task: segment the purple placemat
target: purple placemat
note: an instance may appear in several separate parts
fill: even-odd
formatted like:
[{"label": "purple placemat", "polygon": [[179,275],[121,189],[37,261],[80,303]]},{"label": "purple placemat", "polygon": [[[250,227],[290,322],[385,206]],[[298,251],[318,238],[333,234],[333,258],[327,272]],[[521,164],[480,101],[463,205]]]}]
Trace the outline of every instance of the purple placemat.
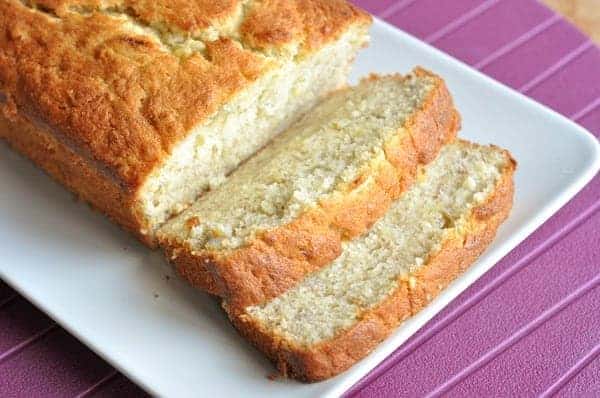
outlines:
[{"label": "purple placemat", "polygon": [[[447,394],[451,396],[529,396],[533,395],[600,396],[600,211],[600,180],[598,176],[576,198],[424,327],[406,343],[348,392],[347,396],[414,396]],[[487,74],[566,115],[600,136],[600,50],[573,27],[534,0],[355,0],[358,4],[391,23],[445,51]],[[0,397],[70,396],[145,396],[144,392],[95,355],[0,281]]]}]

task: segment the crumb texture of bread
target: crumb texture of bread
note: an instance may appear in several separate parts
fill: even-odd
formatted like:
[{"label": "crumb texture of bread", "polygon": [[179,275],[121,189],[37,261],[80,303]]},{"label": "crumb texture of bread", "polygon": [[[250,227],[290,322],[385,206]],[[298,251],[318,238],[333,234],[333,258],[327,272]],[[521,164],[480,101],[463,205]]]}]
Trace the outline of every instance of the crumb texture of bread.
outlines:
[{"label": "crumb texture of bread", "polygon": [[[365,168],[385,157],[384,144],[397,134],[399,129],[413,112],[419,108],[434,87],[434,78],[418,78],[411,76],[404,80],[389,77],[364,82],[354,89],[347,89],[335,94],[311,111],[309,115],[283,134],[234,173],[223,186],[207,194],[177,219],[165,227],[164,231],[186,234],[185,239],[192,247],[211,250],[234,249],[246,244],[257,233],[289,223],[302,212],[317,205],[322,198],[355,181]],[[193,228],[186,228],[185,224],[194,216],[200,220]]]},{"label": "crumb texture of bread", "polygon": [[[189,256],[180,256],[177,248],[197,253],[197,263],[204,263],[208,257],[215,275],[225,285],[223,295],[237,294],[241,299],[260,300],[277,294],[313,268],[339,254],[340,242],[365,231],[416,177],[418,164],[426,162],[431,151],[434,155],[443,144],[453,138],[458,126],[458,117],[441,79],[434,74],[419,69],[405,77],[397,75],[365,79],[358,86],[338,91],[321,103],[306,116],[233,173],[224,184],[200,198],[192,207],[165,225],[158,233],[161,242],[172,249],[172,259],[189,262]],[[417,122],[420,114],[427,114],[435,126],[420,129]],[[258,273],[268,274],[265,282],[252,271],[246,272],[243,267],[255,267]],[[265,261],[255,260],[253,249],[266,253]],[[426,142],[423,148],[416,148],[415,141]],[[260,284],[270,284],[262,293]],[[294,265],[295,258],[306,264]],[[264,250],[263,244],[272,248]]]},{"label": "crumb texture of bread", "polygon": [[217,187],[231,171],[299,117],[311,108],[324,94],[337,89],[345,83],[353,57],[362,39],[353,30],[335,42],[327,45],[312,56],[297,62],[292,61],[284,63],[257,80],[255,84],[237,95],[205,123],[191,132],[174,150],[172,155],[163,166],[150,175],[140,193],[143,212],[151,218],[153,225],[159,225],[189,205],[205,191]]},{"label": "crumb texture of bread", "polygon": [[[206,189],[220,182],[225,175],[309,108],[323,95],[344,83],[356,51],[367,43],[370,16],[344,1],[306,0],[254,1],[229,0],[188,2],[180,0],[143,1],[113,0],[6,0],[0,4],[0,107],[5,117],[11,121],[24,120],[53,135],[85,162],[101,171],[127,197],[128,213],[149,234],[167,218],[181,210]],[[74,185],[75,192],[84,189]]]},{"label": "crumb texture of bread", "polygon": [[417,183],[399,199],[368,233],[344,244],[342,254],[329,265],[308,276],[293,288],[267,303],[246,308],[243,314],[233,314],[233,321],[241,331],[278,363],[279,367],[293,376],[309,380],[325,378],[344,370],[365,355],[403,320],[417,312],[474,260],[492,240],[497,227],[506,217],[512,203],[512,177],[514,163],[507,152],[491,146],[479,146],[461,141],[445,146],[438,158],[427,167]]}]

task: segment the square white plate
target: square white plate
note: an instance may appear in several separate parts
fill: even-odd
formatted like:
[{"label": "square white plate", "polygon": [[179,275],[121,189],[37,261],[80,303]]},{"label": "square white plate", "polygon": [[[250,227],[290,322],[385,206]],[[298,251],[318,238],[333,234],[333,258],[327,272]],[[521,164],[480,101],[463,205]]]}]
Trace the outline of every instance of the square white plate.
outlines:
[{"label": "square white plate", "polygon": [[464,119],[463,137],[482,143],[495,143],[510,150],[519,163],[516,179],[516,198],[512,214],[487,252],[426,309],[401,327],[374,352],[342,375],[325,382],[308,385],[290,381],[269,381],[266,376],[274,370],[261,355],[239,337],[227,321],[215,300],[188,287],[176,277],[158,253],[152,253],[84,204],[74,202],[71,195],[4,145],[0,145],[0,236],[2,255],[0,276],[94,350],[150,392],[163,396],[221,396],[284,397],[335,396],[341,394],[374,367],[576,194],[600,168],[600,150],[597,140],[582,128],[567,119],[473,70],[452,58],[380,21],[376,21],[372,31],[372,45],[358,57],[354,78],[373,72],[407,72],[415,65],[422,65],[440,74],[446,79]]}]

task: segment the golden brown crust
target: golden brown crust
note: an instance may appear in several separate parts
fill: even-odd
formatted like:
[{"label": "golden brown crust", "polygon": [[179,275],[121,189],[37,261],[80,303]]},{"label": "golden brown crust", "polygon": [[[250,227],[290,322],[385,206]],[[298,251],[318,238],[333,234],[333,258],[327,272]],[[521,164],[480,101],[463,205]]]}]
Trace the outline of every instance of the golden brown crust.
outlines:
[{"label": "golden brown crust", "polygon": [[[264,233],[241,248],[227,253],[206,251],[198,251],[195,255],[184,245],[176,241],[169,241],[167,236],[160,242],[168,253],[187,251],[186,255],[173,260],[176,266],[195,286],[218,294],[226,299],[229,306],[242,308],[264,302],[279,295],[294,285],[307,274],[329,263],[340,254],[342,241],[350,239],[365,232],[414,181],[419,167],[432,160],[444,144],[454,139],[460,126],[460,118],[453,104],[452,99],[442,79],[422,69],[417,69],[417,74],[427,74],[435,78],[436,86],[419,111],[404,124],[403,129],[409,134],[399,134],[385,146],[385,159],[378,159],[354,182],[330,199],[323,201],[313,209],[302,214],[291,223]],[[205,266],[213,277],[212,281],[208,276]]]},{"label": "golden brown crust", "polygon": [[200,261],[193,251],[193,250],[187,247],[185,249],[179,246],[164,246],[166,258],[172,263],[179,274],[184,278],[193,286],[200,287],[207,292],[214,295],[218,295],[219,289],[215,282],[213,277],[209,271],[208,263],[213,260],[207,256]]},{"label": "golden brown crust", "polygon": [[197,0],[193,1],[179,0],[28,0],[27,3],[37,8],[61,17],[67,16],[74,9],[82,11],[87,11],[103,9],[124,9],[136,16],[142,21],[148,24],[165,24],[181,31],[193,33],[220,23],[234,16],[237,8],[242,6],[239,0]]},{"label": "golden brown crust", "polygon": [[513,178],[515,163],[511,159],[496,187],[495,191],[487,201],[472,211],[469,226],[462,235],[448,238],[443,244],[441,250],[429,260],[427,264],[409,277],[400,278],[398,288],[389,297],[376,307],[363,313],[360,320],[348,330],[344,330],[332,339],[307,347],[300,347],[274,334],[253,318],[225,305],[232,321],[241,334],[248,339],[274,362],[282,374],[305,381],[319,381],[339,374],[367,355],[382,341],[404,320],[418,312],[475,261],[492,241],[500,224],[506,219],[512,206],[514,189]]},{"label": "golden brown crust", "polygon": [[[142,0],[5,0],[0,3],[0,113],[12,121],[43,125],[45,131],[91,168],[97,168],[116,195],[125,198],[119,208],[131,203],[150,173],[162,164],[180,141],[230,99],[277,65],[284,58],[267,56],[247,43],[241,43],[240,32],[246,13],[252,11],[254,2],[246,0]],[[296,12],[303,18],[300,31],[297,26],[286,26],[291,33],[289,40],[323,43],[335,39],[352,24],[367,25],[371,19],[364,13],[346,4],[340,12],[318,4],[331,0],[311,0],[312,7],[306,13],[296,6]],[[247,35],[253,36],[257,47],[285,45],[279,38],[253,34],[262,27],[256,21],[245,28]],[[146,219],[131,207],[120,220],[121,211],[104,210],[129,229]],[[173,35],[195,41],[204,49],[181,55],[169,39]],[[87,200],[89,187],[73,178],[70,188]],[[331,22],[331,29],[305,33],[304,25]],[[281,15],[273,14],[269,26],[280,26]],[[43,167],[52,168],[49,162],[35,161]],[[295,6],[299,0],[281,0]],[[23,148],[22,152],[29,154],[36,150]],[[323,11],[315,14],[314,7]]]},{"label": "golden brown crust", "polygon": [[10,121],[0,115],[0,138],[4,139],[18,151],[26,156],[55,179],[97,209],[105,214],[111,219],[116,221],[124,228],[135,234],[142,241],[151,247],[152,243],[148,236],[140,233],[146,226],[140,224],[140,218],[134,213],[135,205],[132,198],[125,193],[109,178],[77,154],[64,145],[53,136],[43,129],[23,120]]},{"label": "golden brown crust", "polygon": [[506,153],[510,160],[509,166],[505,170],[492,195],[484,203],[473,210],[471,220],[465,234],[445,241],[441,250],[430,260],[428,264],[422,267],[413,275],[414,280],[411,284],[410,294],[413,314],[417,312],[435,297],[444,288],[459,275],[463,273],[468,266],[473,263],[494,239],[498,226],[507,218],[513,203],[514,189],[513,176],[516,165],[510,154]]},{"label": "golden brown crust", "polygon": [[241,32],[245,42],[254,48],[267,51],[282,48],[292,45],[300,46],[297,51],[301,54],[309,53],[321,47],[328,42],[338,37],[352,24],[370,25],[372,19],[368,14],[344,0],[264,0],[251,2],[245,19],[241,26]]},{"label": "golden brown crust", "polygon": [[160,27],[162,30],[191,37],[201,37],[203,32],[210,28],[216,30],[220,35],[243,40],[244,44],[258,50],[271,50],[291,44],[298,44],[304,53],[314,51],[328,42],[337,39],[351,24],[360,24],[367,25],[371,23],[371,15],[343,0],[160,0],[28,0],[32,6],[63,18],[75,10],[80,12],[103,11],[123,12],[145,25]]}]

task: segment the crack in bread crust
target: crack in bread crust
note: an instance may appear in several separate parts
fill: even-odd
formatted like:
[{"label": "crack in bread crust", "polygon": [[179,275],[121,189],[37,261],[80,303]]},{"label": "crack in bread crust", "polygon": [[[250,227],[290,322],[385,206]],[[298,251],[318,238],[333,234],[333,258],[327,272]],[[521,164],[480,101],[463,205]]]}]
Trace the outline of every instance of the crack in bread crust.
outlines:
[{"label": "crack in bread crust", "polygon": [[[32,10],[40,12],[47,15],[51,18],[66,19],[75,15],[82,17],[89,17],[93,14],[98,14],[121,21],[129,26],[133,32],[158,43],[162,50],[183,58],[188,57],[195,53],[199,53],[207,59],[206,43],[225,38],[230,39],[245,49],[250,49],[240,40],[239,33],[240,26],[244,20],[249,1],[226,0],[223,4],[219,4],[201,8],[206,14],[192,20],[178,19],[178,15],[170,15],[173,6],[162,9],[166,14],[161,14],[161,3],[148,11],[148,6],[138,1],[133,2],[123,1],[100,2],[88,1],[64,1],[57,4],[53,1],[30,1],[20,0],[24,5]],[[184,14],[183,10],[178,14]]]},{"label": "crack in bread crust", "polygon": [[381,342],[404,320],[416,314],[462,273],[477,259],[493,240],[500,225],[508,216],[512,206],[514,191],[513,175],[516,164],[511,158],[493,192],[484,203],[473,209],[469,221],[469,227],[465,229],[464,235],[458,235],[445,239],[441,248],[424,266],[411,275],[411,283],[406,277],[398,279],[398,288],[376,307],[361,314],[360,319],[351,328],[341,331],[334,337],[309,347],[300,346],[274,334],[263,326],[259,321],[236,309],[223,304],[233,323],[240,333],[268,356],[276,365],[282,375],[310,382],[326,379],[339,374],[367,355]]},{"label": "crack in bread crust", "polygon": [[384,146],[385,158],[365,171],[361,179],[366,182],[358,187],[350,185],[332,199],[322,201],[318,206],[303,213],[289,224],[264,232],[245,246],[225,253],[207,250],[194,252],[186,245],[166,238],[161,240],[161,244],[179,272],[195,286],[225,298],[230,307],[242,308],[263,302],[279,295],[293,286],[307,274],[320,268],[339,256],[342,242],[361,234],[383,215],[395,199],[413,183],[417,175],[419,167],[433,160],[443,145],[453,140],[460,126],[460,117],[455,109],[450,95],[442,79],[422,69],[416,69],[416,76],[434,76],[435,87],[419,110],[407,120],[403,127],[409,134],[397,135]]},{"label": "crack in bread crust", "polygon": [[140,33],[148,36],[161,44],[162,48],[175,54],[186,44],[194,48],[193,52],[202,52],[208,42],[226,38],[232,40],[245,49],[264,56],[279,56],[302,57],[337,37],[353,22],[369,23],[371,16],[344,0],[272,0],[266,1],[244,0],[191,1],[178,0],[18,0],[23,6],[57,20],[66,19],[76,14],[80,16],[90,16],[95,13],[118,19],[125,19]]},{"label": "crack in bread crust", "polygon": [[[97,160],[107,165],[129,187],[138,187],[152,170],[160,164],[178,142],[192,129],[238,92],[273,68],[277,59],[265,56],[258,52],[246,50],[226,37],[206,43],[206,58],[197,52],[182,61],[171,53],[162,51],[156,41],[146,34],[128,29],[121,19],[100,13],[85,15],[70,11],[68,7],[74,5],[99,6],[100,0],[67,1],[51,0],[32,2],[45,10],[46,14],[27,8],[18,0],[0,2],[0,26],[6,33],[0,40],[0,89],[9,101],[3,107],[29,108],[49,125],[57,128],[87,150]],[[369,26],[370,16],[347,4],[338,11],[318,5],[324,0],[311,0],[312,7],[322,10],[311,16],[332,23],[332,29],[320,34],[319,44],[334,41],[351,26]],[[193,34],[192,21],[172,21],[158,9],[149,20],[149,25],[165,17],[170,25],[181,24],[184,36]],[[48,10],[52,10],[60,19],[48,18]],[[159,5],[173,5],[175,0],[163,0]],[[114,6],[122,2],[106,2]],[[305,40],[295,36],[293,40]]]}]

